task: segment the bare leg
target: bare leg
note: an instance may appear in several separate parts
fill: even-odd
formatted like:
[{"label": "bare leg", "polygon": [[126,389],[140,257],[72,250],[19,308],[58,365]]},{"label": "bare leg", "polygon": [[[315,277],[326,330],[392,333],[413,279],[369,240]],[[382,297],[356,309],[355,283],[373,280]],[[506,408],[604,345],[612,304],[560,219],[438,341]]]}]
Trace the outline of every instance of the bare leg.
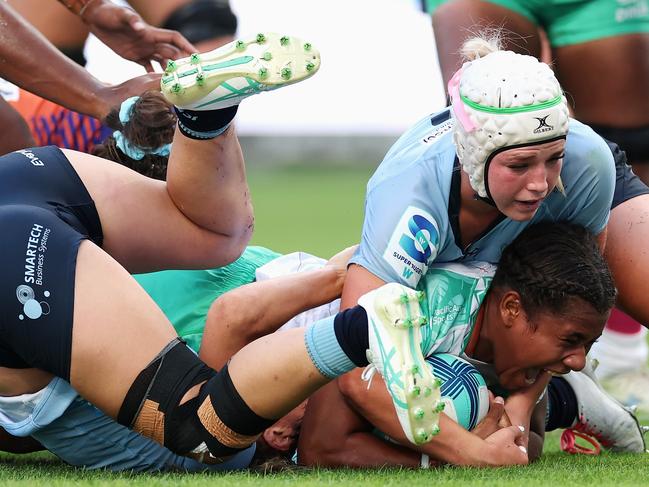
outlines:
[{"label": "bare leg", "polygon": [[104,233],[104,249],[131,272],[147,272],[167,268],[206,268],[224,265],[237,259],[251,235],[253,227],[253,214],[242,154],[234,129],[230,128],[225,134],[205,142],[190,139],[176,132],[169,162],[167,183],[152,180],[123,167],[90,155],[69,151],[65,151],[96,204]]},{"label": "bare leg", "polygon": [[228,367],[231,378],[241,396],[252,410],[259,415],[266,418],[280,418],[330,380],[321,375],[311,360],[304,344],[304,329],[295,329],[261,338],[240,350],[232,359]]},{"label": "bare leg", "polygon": [[[80,394],[112,417],[116,416],[131,385],[137,376],[176,335],[171,325],[152,300],[117,262],[92,243],[84,241],[80,248],[77,260],[71,375],[71,383]],[[230,376],[242,398],[258,415],[268,418],[279,418],[328,381],[313,364],[306,349],[303,329],[296,329],[262,338],[245,347],[233,357],[229,366]],[[186,399],[196,396],[199,392],[197,387],[186,394]]]},{"label": "bare leg", "polygon": [[80,246],[77,260],[75,284],[75,305],[72,338],[72,349],[70,382],[80,394],[115,419],[126,394],[136,377],[176,335],[171,325],[162,312],[131,276],[112,258],[91,242],[85,241]]},{"label": "bare leg", "polygon": [[608,228],[608,235],[605,255],[613,273],[619,291],[618,305],[634,318],[642,323],[649,323],[649,307],[647,303],[645,288],[647,269],[649,269],[649,250],[646,245],[649,240],[649,195],[643,195],[631,199],[621,204],[612,210]]}]

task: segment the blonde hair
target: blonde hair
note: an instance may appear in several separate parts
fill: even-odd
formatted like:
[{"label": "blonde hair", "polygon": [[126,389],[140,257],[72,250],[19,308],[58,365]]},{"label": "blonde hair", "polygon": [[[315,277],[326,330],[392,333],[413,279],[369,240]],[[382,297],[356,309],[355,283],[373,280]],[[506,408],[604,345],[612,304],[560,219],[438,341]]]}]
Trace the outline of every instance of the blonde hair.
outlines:
[{"label": "blonde hair", "polygon": [[484,57],[494,52],[502,50],[502,30],[488,30],[474,37],[469,38],[465,40],[460,49],[460,54],[464,62],[469,62]]}]

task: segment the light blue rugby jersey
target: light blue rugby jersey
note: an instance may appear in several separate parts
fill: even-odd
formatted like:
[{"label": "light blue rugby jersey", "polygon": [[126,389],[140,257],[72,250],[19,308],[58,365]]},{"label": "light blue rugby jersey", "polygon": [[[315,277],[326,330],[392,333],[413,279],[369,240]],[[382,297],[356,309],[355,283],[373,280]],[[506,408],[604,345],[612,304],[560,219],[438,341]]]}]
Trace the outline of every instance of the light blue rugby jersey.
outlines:
[{"label": "light blue rugby jersey", "polygon": [[390,150],[368,183],[361,243],[351,262],[360,265],[387,282],[396,282],[415,287],[432,262],[479,261],[495,263],[499,261],[502,249],[530,224],[542,221],[569,221],[582,225],[598,235],[607,225],[615,184],[615,165],[613,156],[605,141],[587,126],[575,120],[570,121],[561,176],[566,192],[565,196],[556,190],[545,199],[531,221],[518,222],[504,217],[478,240],[462,251],[457,233],[459,212],[460,168],[452,138],[452,120],[447,109],[421,121],[403,135]]}]

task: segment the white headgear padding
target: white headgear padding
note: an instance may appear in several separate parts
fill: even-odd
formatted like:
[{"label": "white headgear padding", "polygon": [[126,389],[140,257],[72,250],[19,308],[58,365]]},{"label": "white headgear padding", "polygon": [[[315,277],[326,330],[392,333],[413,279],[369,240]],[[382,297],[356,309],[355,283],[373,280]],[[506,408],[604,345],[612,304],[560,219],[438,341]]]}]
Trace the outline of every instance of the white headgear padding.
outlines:
[{"label": "white headgear padding", "polygon": [[568,131],[569,115],[567,101],[557,80],[549,66],[533,57],[508,51],[495,51],[481,58],[465,63],[449,82],[449,88],[455,121],[454,138],[457,154],[463,169],[469,175],[471,187],[482,197],[487,197],[485,166],[493,153],[507,147],[520,146],[565,137]]}]

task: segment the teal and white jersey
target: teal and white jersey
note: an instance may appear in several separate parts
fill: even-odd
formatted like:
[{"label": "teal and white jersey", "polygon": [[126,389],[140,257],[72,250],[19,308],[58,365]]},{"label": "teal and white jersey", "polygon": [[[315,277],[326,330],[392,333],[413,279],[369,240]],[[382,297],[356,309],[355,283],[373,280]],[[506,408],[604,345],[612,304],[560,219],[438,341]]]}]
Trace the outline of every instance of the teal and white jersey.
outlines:
[{"label": "teal and white jersey", "polygon": [[426,292],[426,299],[423,305],[423,314],[429,318],[429,325],[421,327],[422,340],[421,347],[425,357],[441,353],[447,353],[458,356],[462,354],[469,343],[476,321],[480,307],[486,295],[496,269],[492,264],[480,262],[461,263],[432,264],[423,280],[419,284],[418,289]]},{"label": "teal and white jersey", "polygon": [[503,248],[530,224],[542,221],[569,221],[582,225],[595,234],[599,234],[607,224],[615,183],[615,165],[612,153],[605,141],[588,127],[574,120],[570,124],[561,176],[565,189],[565,195],[556,190],[547,196],[531,221],[519,222],[503,217],[478,239],[463,250],[459,230],[460,194],[460,168],[452,138],[453,121],[447,109],[418,123],[395,143],[367,185],[364,222],[360,247],[351,261],[365,268],[386,282],[396,282],[415,287],[433,263],[479,261],[497,263]]}]

